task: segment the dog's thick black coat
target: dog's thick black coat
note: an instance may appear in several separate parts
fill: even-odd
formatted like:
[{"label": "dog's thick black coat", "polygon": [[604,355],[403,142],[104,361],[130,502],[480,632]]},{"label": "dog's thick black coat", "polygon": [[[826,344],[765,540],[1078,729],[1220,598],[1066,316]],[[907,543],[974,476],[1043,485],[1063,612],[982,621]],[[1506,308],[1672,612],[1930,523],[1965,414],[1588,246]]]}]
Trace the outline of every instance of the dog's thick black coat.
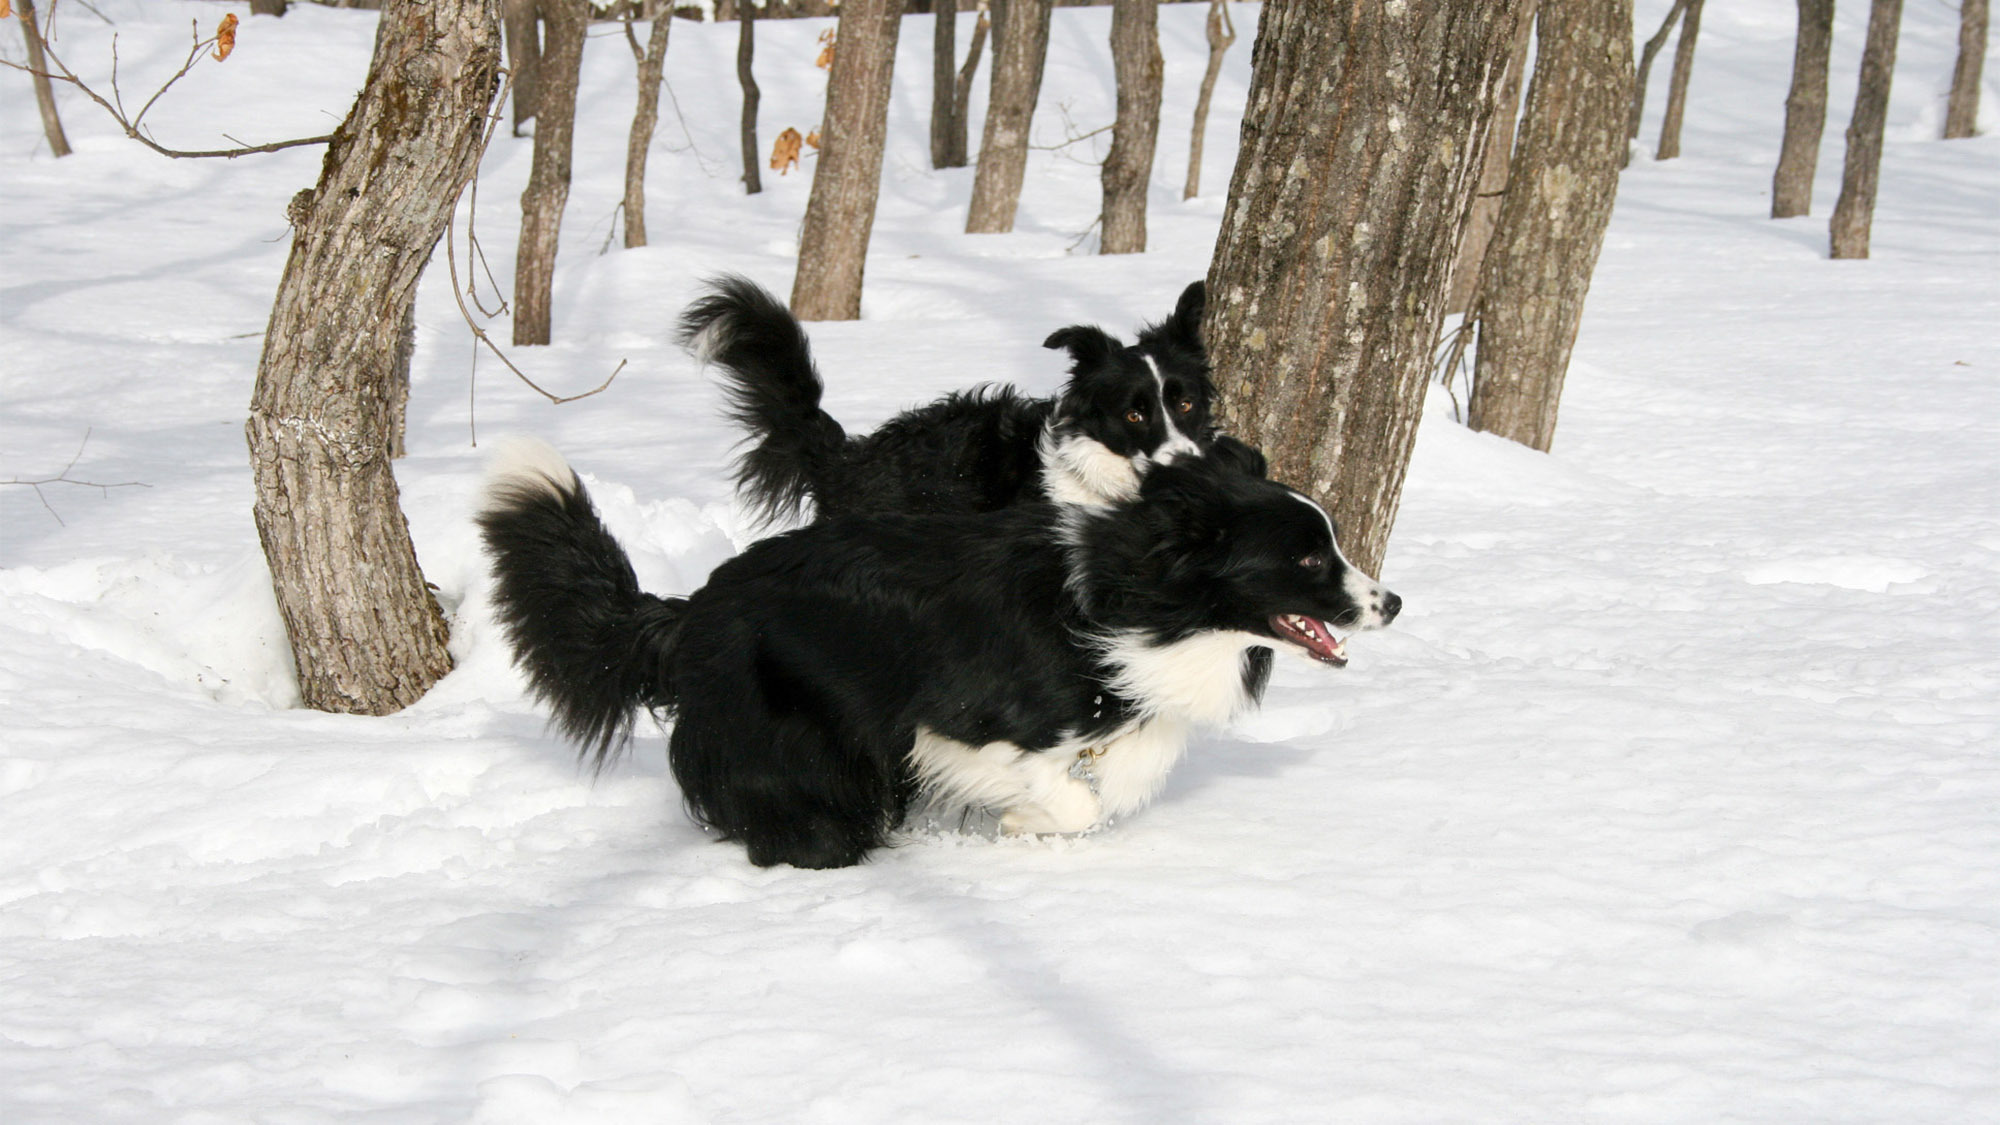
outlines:
[{"label": "dog's thick black coat", "polygon": [[753,863],[823,867],[853,864],[887,840],[924,783],[912,747],[922,735],[943,775],[998,759],[1058,780],[1079,750],[1164,728],[1158,762],[1101,760],[1100,766],[1153,770],[1113,812],[1144,804],[1178,755],[1185,725],[1218,720],[1261,695],[1266,662],[1248,659],[1253,648],[1290,645],[1325,663],[1345,663],[1329,627],[1371,628],[1394,617],[1398,600],[1342,561],[1326,514],[1299,494],[1205,458],[1186,458],[1148,473],[1138,499],[1103,509],[1027,504],[992,513],[842,517],[761,541],[719,567],[691,597],[666,599],[641,591],[625,554],[600,521],[579,479],[550,451],[496,472],[478,517],[495,571],[494,602],[521,664],[558,725],[600,768],[623,747],[639,707],[673,721],[669,760],[692,817],[745,844]]},{"label": "dog's thick black coat", "polygon": [[[1070,351],[1072,376],[1058,396],[1036,399],[1008,386],[981,386],[902,412],[868,435],[852,436],[821,407],[823,386],[803,327],[775,296],[743,277],[723,276],[685,312],[679,324],[683,343],[720,370],[732,418],[747,431],[747,447],[736,466],[739,492],[769,518],[797,513],[810,498],[819,519],[851,514],[984,512],[1045,498],[1043,459],[1048,449],[1081,446],[1127,462],[1129,481],[1163,450],[1206,450],[1219,440],[1209,413],[1214,390],[1200,333],[1206,286],[1197,281],[1185,289],[1172,316],[1143,330],[1133,346],[1091,326],[1073,326],[1051,333],[1044,345]],[[1222,436],[1223,453],[1246,471],[1263,475],[1263,457],[1251,447]]]}]

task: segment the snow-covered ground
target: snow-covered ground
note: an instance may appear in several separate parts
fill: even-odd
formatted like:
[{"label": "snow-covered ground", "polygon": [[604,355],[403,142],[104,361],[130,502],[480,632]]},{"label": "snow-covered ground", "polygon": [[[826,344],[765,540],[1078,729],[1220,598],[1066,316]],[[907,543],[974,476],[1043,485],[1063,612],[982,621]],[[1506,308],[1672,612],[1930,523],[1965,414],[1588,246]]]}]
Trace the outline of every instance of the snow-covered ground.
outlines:
[{"label": "snow-covered ground", "polygon": [[[319,153],[169,162],[122,138],[74,91],[61,97],[76,156],[50,160],[18,73],[0,110],[0,478],[93,480],[0,489],[0,1121],[26,1122],[1940,1121],[2000,1120],[2000,136],[1937,142],[1958,6],[1926,0],[1906,12],[1871,261],[1824,256],[1865,6],[1842,4],[1814,218],[1765,218],[1791,52],[1792,4],[1758,0],[1708,10],[1680,161],[1636,160],[1623,182],[1550,456],[1466,431],[1431,403],[1384,576],[1409,604],[1394,630],[1357,639],[1348,671],[1284,668],[1261,714],[1200,740],[1155,807],[1086,839],[1029,842],[930,832],[848,871],[757,870],[684,819],[656,737],[593,785],[524,697],[490,620],[468,506],[481,463],[472,436],[532,430],[574,458],[653,589],[685,592],[744,541],[712,382],[671,345],[671,320],[710,272],[737,269],[786,292],[808,178],[772,175],[747,199],[735,181],[734,27],[676,25],[650,181],[652,249],[602,252],[619,192],[633,65],[620,36],[591,41],[551,347],[514,353],[544,386],[573,393],[630,364],[604,395],[556,408],[475,352],[438,263],[424,285],[404,496],[425,571],[453,615],[459,669],[414,709],[382,720],[299,711],[253,527],[241,424],[286,243],[285,201],[316,177]],[[1203,9],[1162,10],[1168,89],[1148,255],[1105,259],[1072,247],[1097,213],[1093,144],[1035,153],[1017,234],[960,235],[971,172],[927,168],[928,17],[906,21],[863,321],[814,327],[835,413],[855,426],[978,379],[1053,388],[1063,362],[1037,342],[1073,320],[1131,331],[1207,268],[1247,82],[1253,9],[1218,88],[1202,199],[1180,202]],[[372,16],[299,4],[285,20],[247,19],[232,59],[203,65],[152,112],[158,137],[185,148],[323,132],[344,113],[367,65]],[[103,77],[114,29],[128,104],[180,64],[189,28],[240,4],[95,0],[116,28],[65,2],[59,50]],[[1103,8],[1059,11],[1038,131],[1045,144],[1110,120]],[[817,21],[759,28],[765,138],[818,119]],[[486,161],[477,221],[495,275],[507,280],[528,142],[501,137]],[[1988,77],[1983,124],[2000,130],[2000,84]],[[1642,35],[1666,5],[1640,3]]]}]

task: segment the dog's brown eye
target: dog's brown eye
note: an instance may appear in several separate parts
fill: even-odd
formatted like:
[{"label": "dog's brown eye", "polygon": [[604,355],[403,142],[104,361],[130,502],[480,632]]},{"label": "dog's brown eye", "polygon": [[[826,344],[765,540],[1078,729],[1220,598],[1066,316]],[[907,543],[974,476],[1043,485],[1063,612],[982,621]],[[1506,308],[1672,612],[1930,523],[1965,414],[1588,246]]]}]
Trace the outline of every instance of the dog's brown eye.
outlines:
[{"label": "dog's brown eye", "polygon": [[1182,414],[1187,414],[1191,412],[1194,407],[1193,401],[1184,399],[1178,402],[1177,407],[1178,412]]},{"label": "dog's brown eye", "polygon": [[1313,553],[1299,560],[1299,565],[1304,568],[1311,569],[1319,569],[1325,566],[1326,558],[1323,554]]},{"label": "dog's brown eye", "polygon": [[1143,412],[1137,409],[1133,409],[1128,411],[1125,417],[1128,422],[1135,424],[1143,423],[1145,419]]}]

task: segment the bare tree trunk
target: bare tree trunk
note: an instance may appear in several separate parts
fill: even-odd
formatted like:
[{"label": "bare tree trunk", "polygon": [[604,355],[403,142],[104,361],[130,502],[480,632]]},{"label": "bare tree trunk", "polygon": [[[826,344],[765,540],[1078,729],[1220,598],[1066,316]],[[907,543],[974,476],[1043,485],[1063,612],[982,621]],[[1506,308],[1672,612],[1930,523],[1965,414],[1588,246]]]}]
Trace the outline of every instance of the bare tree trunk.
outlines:
[{"label": "bare tree trunk", "polygon": [[1335,513],[1349,559],[1373,573],[1383,560],[1418,422],[1449,273],[1481,164],[1486,131],[1524,0],[1435,0],[1422,4],[1356,4],[1341,0],[1267,0],[1259,29],[1237,163],[1209,277],[1204,337],[1220,379],[1223,427],[1267,451],[1274,477],[1302,487]]},{"label": "bare tree trunk", "polygon": [[32,83],[46,138],[53,155],[58,158],[70,155],[72,151],[60,122],[47,69],[42,36],[33,0],[15,0],[25,41],[28,66],[32,74]]},{"label": "bare tree trunk", "polygon": [[589,0],[540,0],[546,34],[539,77],[533,157],[529,181],[521,197],[522,223],[516,262],[513,343],[518,346],[548,344],[552,334],[552,286],[562,216],[570,186],[575,111],[585,35],[591,12]]},{"label": "bare tree trunk", "polygon": [[1226,0],[1212,0],[1206,24],[1206,36],[1210,52],[1206,69],[1199,90],[1194,112],[1187,179],[1184,187],[1183,200],[1195,198],[1199,193],[1201,165],[1204,148],[1206,126],[1213,92],[1223,63],[1223,56],[1237,38]]},{"label": "bare tree trunk", "polygon": [[1958,55],[1955,63],[1943,134],[1944,139],[1970,138],[1976,134],[1977,116],[1986,48],[1989,10],[1988,0],[1962,0]]},{"label": "bare tree trunk", "polygon": [[1688,0],[1676,0],[1656,32],[1644,44],[1637,67],[1627,133],[1628,139],[1636,139],[1640,133],[1651,68],[1657,55],[1663,48],[1672,31],[1684,14]]},{"label": "bare tree trunk", "polygon": [[637,107],[629,135],[623,207],[625,219],[625,248],[647,246],[645,218],[645,177],[650,145],[658,121],[658,100],[663,78],[664,57],[667,52],[672,18],[670,9],[662,7],[653,15],[647,46],[642,50],[632,41],[637,61]]},{"label": "bare tree trunk", "polygon": [[740,145],[744,171],[742,178],[747,195],[761,193],[761,153],[757,137],[757,127],[760,93],[753,71],[755,44],[754,30],[757,11],[755,0],[741,0],[738,12],[739,38],[737,58],[737,73],[742,93],[742,104],[740,120]]},{"label": "bare tree trunk", "polygon": [[1633,80],[1631,0],[1543,0],[1538,14],[1537,61],[1499,226],[1484,265],[1478,301],[1479,340],[1468,424],[1545,452],[1551,447],[1564,379],[1594,268],[1611,214],[1625,141],[1624,129]]},{"label": "bare tree trunk", "polygon": [[501,48],[497,0],[390,0],[381,17],[367,84],[328,148],[319,183],[294,201],[295,236],[268,324],[246,431],[255,483],[254,515],[293,652],[303,700],[316,709],[379,714],[405,708],[449,669],[445,622],[417,566],[389,460],[388,399],[399,334],[420,278],[461,190],[476,168],[484,121],[497,90]]},{"label": "bare tree trunk", "polygon": [[512,134],[520,137],[524,125],[535,116],[542,52],[541,47],[540,14],[537,0],[503,0],[507,62],[511,74]]},{"label": "bare tree trunk", "polygon": [[790,307],[803,320],[859,319],[865,259],[879,191],[893,64],[902,15],[902,0],[847,0],[840,9],[838,43],[830,75],[820,151],[806,214]]},{"label": "bare tree trunk", "polygon": [[956,37],[956,0],[934,0],[932,6],[934,18],[932,90],[930,132],[931,157],[934,168],[950,167],[950,139],[957,108],[955,98],[955,75],[957,64]]},{"label": "bare tree trunk", "polygon": [[287,0],[250,0],[250,14],[255,15],[269,15],[282,18],[286,13],[287,7]]},{"label": "bare tree trunk", "polygon": [[966,233],[1002,233],[1012,231],[1025,173],[1030,130],[1044,68],[1054,0],[1008,0],[1000,9],[987,113],[966,228]]},{"label": "bare tree trunk", "polygon": [[1680,154],[1680,140],[1687,92],[1698,35],[1701,15],[1705,0],[1689,0],[1682,21],[1663,119],[1660,139],[1656,152],[1656,160],[1676,159]]},{"label": "bare tree trunk", "polygon": [[969,161],[968,128],[970,96],[983,50],[987,44],[991,22],[987,4],[981,2],[972,38],[964,63],[958,71],[953,90],[954,105],[947,151],[947,162],[939,167],[965,167]]},{"label": "bare tree trunk", "polygon": [[1447,315],[1467,312],[1480,278],[1482,264],[1498,220],[1509,181],[1511,160],[1537,0],[1526,0],[1507,64],[1507,71],[1497,95],[1478,188],[1453,269],[1445,310]]},{"label": "bare tree trunk", "polygon": [[1785,126],[1778,165],[1773,175],[1772,218],[1800,216],[1810,213],[1814,177],[1826,117],[1828,68],[1835,0],[1797,0],[1798,26],[1792,77],[1786,104]]},{"label": "bare tree trunk", "polygon": [[1898,41],[1902,0],[1872,0],[1869,26],[1862,59],[1855,107],[1846,135],[1846,150],[1841,191],[1830,222],[1831,257],[1837,259],[1864,259],[1869,257],[1872,217],[1876,195],[1886,114]]},{"label": "bare tree trunk", "polygon": [[1110,40],[1114,66],[1117,105],[1112,144],[1101,170],[1102,197],[1100,250],[1101,254],[1143,253],[1146,248],[1147,203],[1158,132],[1164,63],[1158,41],[1157,0],[1113,0]]}]

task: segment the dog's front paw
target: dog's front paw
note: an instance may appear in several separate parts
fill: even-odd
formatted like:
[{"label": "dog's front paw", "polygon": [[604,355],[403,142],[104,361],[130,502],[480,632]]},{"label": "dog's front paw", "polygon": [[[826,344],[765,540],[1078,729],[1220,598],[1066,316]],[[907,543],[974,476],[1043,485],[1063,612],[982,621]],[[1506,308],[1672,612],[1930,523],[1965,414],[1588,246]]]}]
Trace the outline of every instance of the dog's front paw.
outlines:
[{"label": "dog's front paw", "polygon": [[1002,813],[999,823],[1001,832],[1011,835],[1053,834],[1072,834],[1087,831],[1102,819],[1102,804],[1088,784],[1080,780],[1065,778],[1063,782],[1038,795],[1038,799],[1013,806]]}]

